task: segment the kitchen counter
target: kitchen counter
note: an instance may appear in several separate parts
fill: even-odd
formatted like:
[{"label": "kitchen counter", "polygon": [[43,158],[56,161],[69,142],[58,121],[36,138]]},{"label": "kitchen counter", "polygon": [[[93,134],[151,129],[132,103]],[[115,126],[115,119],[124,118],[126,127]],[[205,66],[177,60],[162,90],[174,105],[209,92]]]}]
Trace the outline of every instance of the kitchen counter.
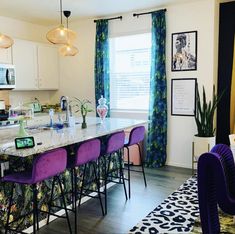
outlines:
[{"label": "kitchen counter", "polygon": [[[70,145],[84,141],[90,139],[107,135],[114,132],[143,124],[147,122],[146,120],[121,119],[119,118],[107,118],[101,125],[100,118],[87,117],[87,129],[81,129],[81,123],[80,119],[76,119],[75,121],[77,124],[73,127],[64,128],[60,130],[52,129],[48,130],[44,130],[36,127],[28,130],[29,135],[34,137],[35,141],[35,147],[33,148],[21,150],[16,150],[15,147],[14,140],[17,136],[18,128],[12,128],[0,130],[0,137],[1,141],[0,148],[0,153],[13,156],[24,157],[37,154],[42,153],[49,150]],[[32,126],[34,125],[39,126],[45,124],[45,120],[41,117],[33,121],[32,122],[28,121],[28,126]],[[46,123],[48,123],[48,116],[46,116]],[[36,145],[39,143],[41,145]]]},{"label": "kitchen counter", "polygon": [[[112,118],[107,118],[102,125],[99,118],[87,118],[87,129],[81,129],[81,124],[76,124],[75,127],[66,128],[59,130],[42,130],[39,128],[32,128],[28,131],[30,135],[34,136],[36,144],[42,141],[42,145],[36,145],[34,149],[16,150],[14,144],[14,140],[18,131],[18,126],[5,129],[0,129],[0,136],[1,140],[0,149],[0,153],[4,154],[3,157],[10,162],[10,170],[16,172],[26,170],[32,167],[32,164],[35,154],[63,146],[72,144],[96,137],[103,136],[119,130],[121,130],[143,124],[147,122],[146,120],[118,119]],[[23,214],[27,213],[31,210],[32,192],[29,186],[23,186],[19,189],[16,189],[15,193],[13,218]],[[0,182],[0,195],[1,201],[0,214],[0,231],[4,232],[1,229],[4,225],[6,208],[9,202],[10,192],[10,184],[6,183],[4,184]],[[40,200],[41,208],[47,210],[48,196],[53,182],[49,180],[40,184],[38,193],[41,199]],[[71,204],[72,199],[70,194],[71,188],[71,179],[69,171],[66,170],[61,176],[68,204]],[[27,126],[38,126],[42,124],[48,124],[49,120],[48,114],[44,116],[35,117],[34,120],[28,121]],[[19,225],[20,230],[24,230],[32,225],[32,219],[28,216],[22,223],[21,220],[17,221],[17,225]],[[100,164],[100,175],[102,179],[105,176],[104,171],[105,160],[101,157]],[[116,157],[112,157],[113,167],[118,167],[119,162]],[[79,179],[78,184],[81,185],[81,179],[83,175],[83,170],[79,167]],[[60,199],[60,193],[56,190],[54,193],[55,198]],[[40,214],[39,221],[40,221],[46,218],[45,214]],[[75,122],[81,122],[81,118],[77,118]],[[93,188],[94,184],[90,184],[89,188]],[[8,156],[6,155],[14,155],[12,156]],[[57,202],[61,202],[59,199]]]}]

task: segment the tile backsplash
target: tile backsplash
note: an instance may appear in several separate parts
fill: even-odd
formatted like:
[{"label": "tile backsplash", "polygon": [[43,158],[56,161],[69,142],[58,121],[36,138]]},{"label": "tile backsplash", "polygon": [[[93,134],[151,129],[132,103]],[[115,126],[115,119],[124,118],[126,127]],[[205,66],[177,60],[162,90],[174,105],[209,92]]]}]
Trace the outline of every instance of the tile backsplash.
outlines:
[{"label": "tile backsplash", "polygon": [[0,90],[0,100],[4,100],[5,101],[5,105],[9,105],[10,104],[9,99],[9,91],[7,90]]},{"label": "tile backsplash", "polygon": [[9,97],[10,105],[13,107],[15,107],[19,105],[19,103],[25,103],[34,101],[35,97],[39,100],[41,104],[46,104],[50,103],[51,91],[10,91],[9,93]]}]

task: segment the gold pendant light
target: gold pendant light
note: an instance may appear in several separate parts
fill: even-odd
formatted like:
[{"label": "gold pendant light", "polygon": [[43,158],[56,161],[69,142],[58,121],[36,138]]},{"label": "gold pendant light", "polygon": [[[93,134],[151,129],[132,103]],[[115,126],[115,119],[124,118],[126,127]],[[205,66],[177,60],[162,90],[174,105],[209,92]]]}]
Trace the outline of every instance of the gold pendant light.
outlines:
[{"label": "gold pendant light", "polygon": [[[68,37],[68,42],[64,45],[59,48],[59,51],[62,56],[74,56],[78,53],[78,49],[74,46],[73,46],[70,38],[70,34]],[[66,16],[67,22],[67,30],[71,30],[68,27],[68,18],[70,17],[71,13],[71,11],[63,11],[65,18]]]},{"label": "gold pendant light", "polygon": [[48,41],[54,44],[62,44],[73,43],[73,42],[76,38],[76,33],[69,29],[64,27],[62,20],[62,0],[60,0],[60,15],[61,19],[60,26],[49,31],[46,36]]},{"label": "gold pendant light", "polygon": [[0,48],[2,48],[6,49],[12,46],[14,42],[13,39],[8,36],[1,33],[0,34]]},{"label": "gold pendant light", "polygon": [[78,49],[74,46],[69,44],[65,45],[64,45],[59,48],[59,51],[62,56],[74,56],[78,53]]}]

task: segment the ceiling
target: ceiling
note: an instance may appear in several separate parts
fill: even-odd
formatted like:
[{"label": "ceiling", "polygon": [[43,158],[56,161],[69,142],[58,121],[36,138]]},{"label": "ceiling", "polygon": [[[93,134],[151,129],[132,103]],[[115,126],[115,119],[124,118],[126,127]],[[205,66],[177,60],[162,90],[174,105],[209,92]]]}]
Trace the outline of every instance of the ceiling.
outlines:
[{"label": "ceiling", "polygon": [[[63,10],[72,10],[72,15],[70,21],[76,20],[80,18],[95,18],[118,14],[126,12],[136,11],[144,9],[156,9],[159,7],[169,4],[183,2],[190,2],[193,0],[63,0]],[[59,0],[0,0],[0,15],[21,20],[38,24],[46,25],[57,24],[60,18],[59,11]]]}]

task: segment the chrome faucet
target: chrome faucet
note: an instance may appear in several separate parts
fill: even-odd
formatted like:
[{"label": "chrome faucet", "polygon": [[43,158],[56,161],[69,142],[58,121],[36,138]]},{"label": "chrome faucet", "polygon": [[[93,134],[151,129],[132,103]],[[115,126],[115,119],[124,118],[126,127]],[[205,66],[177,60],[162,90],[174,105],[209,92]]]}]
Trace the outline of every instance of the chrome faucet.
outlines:
[{"label": "chrome faucet", "polygon": [[66,96],[61,96],[60,101],[60,106],[62,110],[66,110],[66,119],[65,123],[69,126],[69,118],[70,114],[69,111],[70,113],[69,102],[69,98]]}]

